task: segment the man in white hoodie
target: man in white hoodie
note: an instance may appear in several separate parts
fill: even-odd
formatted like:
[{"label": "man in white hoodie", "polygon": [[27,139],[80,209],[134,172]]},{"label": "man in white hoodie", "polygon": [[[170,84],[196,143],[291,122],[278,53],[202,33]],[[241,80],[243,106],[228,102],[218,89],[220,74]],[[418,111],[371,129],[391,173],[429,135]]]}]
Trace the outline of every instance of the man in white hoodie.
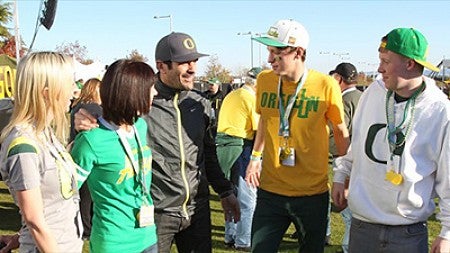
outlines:
[{"label": "man in white hoodie", "polygon": [[344,180],[350,175],[350,183],[348,197],[348,205],[353,213],[349,246],[349,252],[428,252],[428,233],[426,223],[435,210],[435,197],[439,199],[440,213],[436,216],[441,222],[442,230],[431,246],[431,252],[450,252],[450,122],[450,102],[436,86],[434,81],[422,75],[424,67],[434,71],[440,70],[426,61],[428,46],[427,39],[418,31],[411,28],[399,28],[393,30],[383,37],[379,50],[380,64],[378,70],[381,74],[384,86],[378,80],[362,94],[353,122],[353,131],[351,147],[347,155],[336,159],[335,172],[332,196],[335,204],[345,206],[347,202],[344,192]]}]

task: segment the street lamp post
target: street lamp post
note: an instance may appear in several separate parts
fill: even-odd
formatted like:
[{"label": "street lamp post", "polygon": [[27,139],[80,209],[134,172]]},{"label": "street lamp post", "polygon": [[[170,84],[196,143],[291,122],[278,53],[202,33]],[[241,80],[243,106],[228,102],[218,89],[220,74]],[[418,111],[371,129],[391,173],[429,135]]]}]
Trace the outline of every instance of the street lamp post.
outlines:
[{"label": "street lamp post", "polygon": [[18,9],[18,5],[17,0],[15,0],[14,3],[14,16],[15,28],[14,26],[15,33],[15,37],[16,55],[16,60],[17,64],[18,64],[20,60],[20,56],[21,42],[19,31],[19,22]]},{"label": "street lamp post", "polygon": [[172,26],[172,15],[165,15],[161,16],[154,16],[154,19],[157,19],[168,18],[170,22],[169,24],[170,32],[171,32],[173,31]]},{"label": "street lamp post", "polygon": [[253,62],[253,35],[251,31],[242,33],[240,32],[236,34],[238,35],[250,35],[251,47],[251,65],[252,69],[254,65]]},{"label": "street lamp post", "polygon": [[[259,47],[259,65],[261,66],[263,65],[261,59],[261,43],[258,43]],[[256,36],[261,37],[267,33],[255,33]]]}]

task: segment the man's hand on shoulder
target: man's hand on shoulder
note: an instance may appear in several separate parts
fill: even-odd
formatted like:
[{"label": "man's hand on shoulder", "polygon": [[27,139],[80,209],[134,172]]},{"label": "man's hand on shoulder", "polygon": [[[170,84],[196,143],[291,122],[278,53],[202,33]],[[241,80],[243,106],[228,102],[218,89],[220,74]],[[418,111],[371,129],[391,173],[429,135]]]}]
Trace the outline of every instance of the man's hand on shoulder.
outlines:
[{"label": "man's hand on shoulder", "polygon": [[97,121],[98,120],[84,109],[82,107],[74,116],[74,126],[75,130],[79,132],[81,131],[90,130],[90,129],[98,127]]}]

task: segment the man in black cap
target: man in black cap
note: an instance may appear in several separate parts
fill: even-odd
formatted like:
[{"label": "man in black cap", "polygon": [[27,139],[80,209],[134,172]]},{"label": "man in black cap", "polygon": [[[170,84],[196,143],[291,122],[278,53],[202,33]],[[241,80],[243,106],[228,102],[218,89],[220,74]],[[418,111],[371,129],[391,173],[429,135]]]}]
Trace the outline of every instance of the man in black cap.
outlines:
[{"label": "man in black cap", "polygon": [[[226,179],[217,161],[215,142],[210,133],[211,123],[211,104],[199,91],[193,90],[198,58],[208,55],[198,53],[195,42],[189,35],[182,33],[172,33],[159,40],[155,52],[156,66],[159,72],[155,87],[158,93],[154,98],[150,113],[143,116],[148,126],[147,142],[152,150],[152,181],[151,192],[154,203],[154,216],[157,227],[159,252],[170,252],[172,244],[175,240],[179,252],[212,252],[210,211],[208,182],[220,196],[226,220],[238,222],[240,218],[240,211],[238,202],[233,192],[233,187],[230,181]],[[75,118],[76,130],[89,129],[89,125],[85,120],[87,115],[77,114]]]},{"label": "man in black cap", "polygon": [[[350,138],[351,140],[352,119],[354,115],[357,106],[360,98],[362,94],[362,92],[356,88],[358,73],[354,64],[342,62],[336,66],[335,70],[330,71],[330,73],[334,78],[338,82],[341,89],[344,106],[344,119],[349,131]],[[337,155],[336,149],[334,146],[330,151],[334,156]],[[329,139],[332,141],[333,137]]]},{"label": "man in black cap", "polygon": [[158,95],[154,98],[151,112],[144,116],[148,124],[148,133],[149,143],[153,153],[152,171],[153,175],[151,192],[155,205],[155,220],[158,232],[158,247],[160,252],[169,252],[174,238],[179,252],[212,252],[208,180],[215,191],[219,193],[226,217],[229,221],[233,215],[235,221],[239,220],[239,205],[234,195],[230,181],[226,180],[218,164],[214,140],[208,132],[210,128],[210,103],[201,93],[193,90],[195,73],[197,68],[197,60],[207,54],[198,53],[194,40],[189,35],[182,33],[171,33],[160,40],[156,47],[155,57],[159,78],[155,85]]}]

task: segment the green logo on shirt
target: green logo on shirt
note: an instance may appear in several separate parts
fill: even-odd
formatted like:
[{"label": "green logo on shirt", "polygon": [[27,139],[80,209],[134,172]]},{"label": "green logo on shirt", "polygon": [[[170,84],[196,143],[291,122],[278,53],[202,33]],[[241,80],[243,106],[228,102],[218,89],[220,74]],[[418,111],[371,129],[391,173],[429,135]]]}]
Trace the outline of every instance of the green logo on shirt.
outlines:
[{"label": "green logo on shirt", "polygon": [[[125,165],[123,169],[119,171],[119,177],[117,181],[116,180],[116,184],[122,184],[124,180],[127,180],[132,178],[135,176],[135,172],[131,163],[128,157],[125,157]],[[144,175],[147,175],[151,170],[152,156],[151,155],[148,157],[144,157],[143,159],[143,163],[141,163],[145,166],[143,168],[144,171]],[[149,148],[147,147],[143,150],[148,150]],[[133,150],[133,152],[137,152],[137,150]]]},{"label": "green logo on shirt", "polygon": [[[306,88],[299,91],[299,95],[296,100],[294,104],[293,108],[297,109],[297,118],[308,118],[309,112],[313,111],[317,112],[319,105],[319,97],[315,96],[306,96]],[[262,108],[267,108],[278,109],[278,99],[277,93],[263,92],[261,98],[261,104],[260,104]],[[292,94],[286,97],[286,95],[282,93],[282,102],[285,109],[287,105],[287,103],[292,95]]]}]

